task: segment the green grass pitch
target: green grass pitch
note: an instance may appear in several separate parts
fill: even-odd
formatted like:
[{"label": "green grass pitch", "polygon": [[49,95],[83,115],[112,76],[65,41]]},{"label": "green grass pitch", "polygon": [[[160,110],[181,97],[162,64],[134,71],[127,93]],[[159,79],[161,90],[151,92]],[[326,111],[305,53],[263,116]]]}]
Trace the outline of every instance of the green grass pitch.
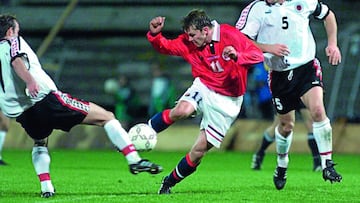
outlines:
[{"label": "green grass pitch", "polygon": [[358,155],[338,154],[333,155],[334,161],[339,164],[335,167],[343,176],[343,182],[331,184],[323,181],[321,172],[312,172],[312,161],[309,154],[291,154],[287,183],[284,189],[280,191],[275,189],[272,179],[275,166],[275,155],[270,153],[266,154],[262,171],[254,171],[250,169],[250,165],[252,154],[241,152],[230,152],[210,151],[202,161],[196,172],[174,187],[171,195],[158,195],[157,193],[162,177],[168,174],[183,156],[187,152],[166,152],[154,151],[141,153],[142,158],[148,158],[154,162],[161,164],[164,168],[163,172],[157,175],[152,175],[145,173],[134,175],[130,174],[124,156],[112,150],[96,150],[92,151],[70,150],[51,150],[51,177],[57,193],[53,198],[46,199],[40,198],[40,186],[31,162],[31,149],[26,151],[12,150],[5,150],[3,156],[9,164],[8,166],[0,166],[0,202],[97,202],[163,203],[182,203],[191,202],[195,203],[250,202],[360,202],[359,192],[360,188],[360,159]]}]

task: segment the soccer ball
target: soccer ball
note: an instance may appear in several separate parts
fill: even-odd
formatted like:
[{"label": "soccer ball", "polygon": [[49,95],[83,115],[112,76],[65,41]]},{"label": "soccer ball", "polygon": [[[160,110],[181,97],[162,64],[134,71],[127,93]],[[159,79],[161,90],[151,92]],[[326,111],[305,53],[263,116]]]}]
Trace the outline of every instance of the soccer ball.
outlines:
[{"label": "soccer ball", "polygon": [[128,133],[131,141],[134,145],[137,151],[148,151],[152,150],[156,146],[157,140],[157,133],[148,125],[144,123],[139,123],[130,128],[129,132]]}]

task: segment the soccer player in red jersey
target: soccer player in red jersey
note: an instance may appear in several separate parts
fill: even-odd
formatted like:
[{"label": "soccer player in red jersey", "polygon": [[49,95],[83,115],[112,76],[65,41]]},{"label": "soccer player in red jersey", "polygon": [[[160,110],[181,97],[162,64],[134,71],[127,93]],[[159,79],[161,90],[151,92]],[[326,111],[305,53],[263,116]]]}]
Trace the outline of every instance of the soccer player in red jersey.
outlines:
[{"label": "soccer player in red jersey", "polygon": [[172,187],[179,182],[194,172],[205,154],[213,147],[219,148],[228,130],[240,111],[246,87],[248,69],[253,65],[263,61],[263,53],[255,44],[234,27],[226,24],[219,24],[215,21],[211,21],[205,12],[201,10],[192,10],[188,15],[183,18],[182,27],[184,32],[174,39],[167,39],[161,34],[165,21],[165,17],[156,17],[149,22],[150,30],[147,34],[148,40],[157,51],[163,54],[180,56],[186,60],[191,66],[192,74],[194,78],[193,84],[188,89],[182,96],[174,108],[165,110],[154,115],[148,122],[156,132],[160,132],[165,129],[178,120],[186,118],[195,113],[202,114],[199,136],[190,151],[180,161],[173,171],[163,179],[159,194],[169,194]]}]

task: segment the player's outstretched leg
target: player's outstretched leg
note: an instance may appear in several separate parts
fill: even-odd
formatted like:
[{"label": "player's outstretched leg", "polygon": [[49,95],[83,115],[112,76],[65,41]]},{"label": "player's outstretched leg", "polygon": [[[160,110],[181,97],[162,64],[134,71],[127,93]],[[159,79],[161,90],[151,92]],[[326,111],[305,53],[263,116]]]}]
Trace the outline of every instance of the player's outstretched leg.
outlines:
[{"label": "player's outstretched leg", "polygon": [[170,109],[167,109],[163,111],[156,114],[150,119],[149,118],[148,125],[150,126],[158,133],[166,129],[175,122],[170,118]]},{"label": "player's outstretched leg", "polygon": [[342,178],[342,176],[336,172],[335,168],[333,167],[336,165],[333,161],[328,159],[327,161],[326,159],[326,167],[323,171],[323,177],[324,181],[325,181],[329,180],[331,183],[336,182],[341,182]]},{"label": "player's outstretched leg", "polygon": [[123,129],[119,121],[115,119],[109,121],[105,124],[104,128],[108,136],[111,141],[123,155],[124,155],[128,162],[130,171],[133,174],[137,174],[141,172],[148,172],[152,174],[157,174],[162,172],[163,168],[158,165],[153,163],[146,159],[142,159],[139,155],[134,146],[131,142],[127,132]]}]

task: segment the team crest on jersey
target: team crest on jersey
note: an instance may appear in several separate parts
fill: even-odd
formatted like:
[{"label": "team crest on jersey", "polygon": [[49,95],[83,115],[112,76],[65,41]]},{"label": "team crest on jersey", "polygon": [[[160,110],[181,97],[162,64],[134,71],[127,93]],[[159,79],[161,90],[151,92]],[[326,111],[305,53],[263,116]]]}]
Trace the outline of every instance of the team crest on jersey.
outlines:
[{"label": "team crest on jersey", "polygon": [[222,56],[222,58],[226,61],[230,61],[231,58],[228,56],[227,57],[223,51]]},{"label": "team crest on jersey", "polygon": [[304,8],[304,6],[300,3],[295,5],[295,10],[298,12],[302,12]]}]

